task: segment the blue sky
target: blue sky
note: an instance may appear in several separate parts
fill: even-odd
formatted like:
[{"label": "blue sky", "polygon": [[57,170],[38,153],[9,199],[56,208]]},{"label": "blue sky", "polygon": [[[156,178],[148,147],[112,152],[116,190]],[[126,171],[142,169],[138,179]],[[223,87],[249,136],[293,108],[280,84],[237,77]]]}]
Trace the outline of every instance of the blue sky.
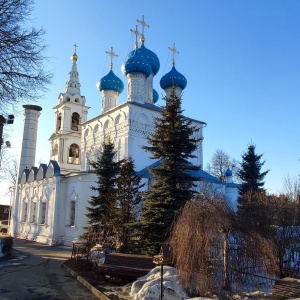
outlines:
[{"label": "blue sky", "polygon": [[[163,92],[159,85],[160,78],[171,69],[171,53],[167,50],[174,42],[180,53],[176,58],[176,67],[187,79],[188,83],[183,95],[182,106],[186,116],[206,122],[207,126],[204,130],[204,167],[217,149],[222,149],[238,161],[250,142],[256,143],[257,153],[264,153],[263,158],[266,162],[263,170],[270,169],[265,186],[269,192],[278,192],[282,189],[283,177],[287,175],[295,178],[299,173],[300,136],[299,132],[300,64],[300,1],[287,0],[283,1],[272,0],[232,1],[216,0],[158,1],[126,0],[107,1],[97,0],[55,0],[49,1],[37,0],[32,15],[33,25],[46,29],[45,42],[48,46],[46,53],[49,58],[46,65],[54,74],[53,82],[44,98],[37,100],[37,104],[43,107],[39,123],[36,162],[49,162],[50,144],[48,140],[54,129],[54,112],[52,108],[56,105],[59,93],[64,91],[75,43],[77,44],[78,66],[82,94],[86,96],[90,119],[101,113],[101,94],[96,88],[96,82],[109,71],[109,60],[105,53],[112,45],[119,56],[114,62],[114,73],[126,83],[126,79],[121,72],[121,66],[127,55],[134,48],[134,37],[130,31],[143,14],[150,28],[145,30],[146,46],[157,54],[160,60],[161,67],[154,81],[154,87],[161,96]],[[22,114],[19,114],[9,131],[13,152],[19,155],[21,142]],[[6,188],[2,181],[0,204],[7,200],[3,195]],[[126,102],[126,88],[119,98],[119,103]],[[157,105],[164,105],[163,101],[159,100]]]}]

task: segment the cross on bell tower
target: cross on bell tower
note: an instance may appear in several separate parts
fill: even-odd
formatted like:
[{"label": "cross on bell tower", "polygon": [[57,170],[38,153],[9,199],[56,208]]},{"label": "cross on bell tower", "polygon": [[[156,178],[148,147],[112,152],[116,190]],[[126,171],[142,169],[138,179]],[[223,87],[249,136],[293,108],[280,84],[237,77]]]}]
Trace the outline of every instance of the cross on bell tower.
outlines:
[{"label": "cross on bell tower", "polygon": [[71,57],[71,58],[73,61],[73,63],[76,63],[78,58],[77,54],[76,53],[76,49],[78,46],[76,43],[72,46],[74,46],[74,53]]},{"label": "cross on bell tower", "polygon": [[74,46],[74,54],[76,54],[76,49],[78,46],[76,43],[72,46]]}]

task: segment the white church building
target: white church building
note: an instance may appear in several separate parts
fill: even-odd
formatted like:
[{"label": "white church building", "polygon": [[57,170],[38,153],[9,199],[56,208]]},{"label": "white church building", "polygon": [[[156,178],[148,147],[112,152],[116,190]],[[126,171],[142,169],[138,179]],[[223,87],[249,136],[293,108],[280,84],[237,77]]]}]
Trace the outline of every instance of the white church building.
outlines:
[{"label": "white church building", "polygon": [[[136,36],[135,49],[129,53],[122,67],[122,72],[126,76],[128,97],[126,103],[118,104],[118,98],[124,87],[122,80],[113,73],[113,58],[115,54],[112,47],[107,53],[111,58],[110,70],[107,75],[100,79],[97,86],[102,96],[102,114],[92,119],[88,120],[88,108],[85,97],[81,95],[77,63],[76,44],[75,51],[71,58],[72,64],[66,84],[64,92],[59,94],[57,104],[54,108],[54,131],[50,138],[50,152],[49,163],[34,167],[37,139],[38,119],[42,111],[41,107],[34,105],[24,105],[24,122],[22,147],[18,175],[18,183],[12,191],[11,200],[12,207],[11,218],[11,235],[17,237],[53,245],[58,243],[69,244],[83,233],[83,227],[87,225],[86,210],[87,202],[93,194],[90,187],[95,185],[96,177],[90,168],[89,161],[95,159],[101,152],[102,143],[109,137],[114,143],[118,159],[130,156],[134,159],[136,168],[145,183],[149,185],[151,181],[151,176],[147,168],[153,166],[157,163],[150,159],[150,153],[145,152],[140,146],[147,145],[147,137],[154,130],[153,119],[160,116],[161,108],[155,104],[159,97],[157,92],[153,87],[153,79],[159,70],[160,64],[157,54],[145,47],[144,26],[148,26],[143,19],[138,22],[142,25],[141,42],[138,46],[138,30],[132,30]],[[233,204],[236,202],[238,185],[233,183],[231,170],[226,170],[227,182],[222,182],[201,169],[195,175],[199,177],[197,191],[201,191],[203,184],[210,184],[215,190],[226,195]],[[174,56],[177,51],[174,46],[170,49],[173,53],[173,66],[170,71],[161,78],[160,85],[167,96],[175,86],[176,93],[181,94],[187,83],[186,78],[176,70]],[[203,129],[207,123],[192,119],[192,125],[200,128],[195,137],[200,139],[192,164],[203,166]]]}]

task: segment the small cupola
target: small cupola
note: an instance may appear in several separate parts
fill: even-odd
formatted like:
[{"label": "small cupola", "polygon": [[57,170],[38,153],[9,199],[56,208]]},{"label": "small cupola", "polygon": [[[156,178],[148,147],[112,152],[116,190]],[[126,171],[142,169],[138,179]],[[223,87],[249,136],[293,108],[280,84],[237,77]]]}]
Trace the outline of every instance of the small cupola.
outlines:
[{"label": "small cupola", "polygon": [[118,104],[118,98],[119,94],[121,94],[124,89],[124,85],[121,79],[114,74],[113,69],[113,57],[117,57],[118,55],[114,53],[113,48],[111,46],[111,50],[106,52],[111,58],[110,66],[110,70],[108,74],[103,77],[97,82],[96,86],[98,90],[102,93],[102,113],[103,113],[117,106]]},{"label": "small cupola", "polygon": [[[130,52],[127,57],[122,68],[123,74],[127,77],[128,83],[128,101],[132,101],[142,103],[149,103],[153,104],[153,78],[157,73],[159,71],[160,65],[159,59],[155,53],[148,49],[144,46],[145,40],[144,31],[145,27],[149,28],[149,26],[145,21],[143,15],[141,20],[136,21],[141,24],[141,32],[138,31],[138,25],[135,26],[135,29],[131,29],[129,30],[135,34],[135,49]],[[140,40],[141,45],[139,48],[138,37],[141,36]]]},{"label": "small cupola", "polygon": [[161,88],[165,90],[169,88],[176,87],[180,88],[182,90],[186,87],[187,83],[187,81],[185,77],[179,72],[176,69],[174,65],[171,70],[171,71],[166,74],[161,78],[160,83]]},{"label": "small cupola", "polygon": [[232,169],[231,171],[229,167],[228,167],[225,173],[226,181],[226,183],[232,183],[233,182],[232,179],[232,174],[233,176]]},{"label": "small cupola", "polygon": [[100,92],[105,91],[113,91],[119,93],[117,94],[121,94],[124,89],[124,85],[121,79],[115,75],[113,71],[111,70],[110,69],[109,73],[100,79],[97,84],[97,87]]},{"label": "small cupola", "polygon": [[[137,22],[141,24],[142,30],[141,34],[138,30],[137,25],[135,30],[131,29],[131,30],[135,35],[136,37],[135,50],[131,51],[128,55],[126,59],[126,61],[137,54],[138,53],[141,58],[145,60],[150,65],[151,69],[151,73],[152,73],[154,77],[158,72],[160,68],[160,62],[157,55],[152,51],[146,48],[144,44],[145,44],[145,38],[144,31],[145,27],[149,28],[149,25],[145,23],[144,17],[143,15],[141,20],[137,20]],[[138,45],[138,36],[141,36],[140,43],[141,41],[141,45],[139,48]]]},{"label": "small cupola", "polygon": [[125,76],[132,74],[141,74],[145,76],[146,79],[151,73],[152,69],[150,65],[147,61],[147,60],[142,57],[137,50],[134,50],[134,55],[126,59],[126,60],[122,67],[122,71]]},{"label": "small cupola", "polygon": [[172,48],[169,47],[169,50],[173,53],[172,66],[173,64],[171,71],[166,74],[161,78],[160,83],[161,88],[166,91],[167,94],[173,87],[180,94],[187,84],[187,80],[184,75],[183,76],[180,72],[179,73],[175,67],[175,54],[179,54],[179,51],[176,50],[175,45],[174,43]]},{"label": "small cupola", "polygon": [[226,178],[227,177],[231,177],[232,175],[232,171],[228,168],[225,173]]}]

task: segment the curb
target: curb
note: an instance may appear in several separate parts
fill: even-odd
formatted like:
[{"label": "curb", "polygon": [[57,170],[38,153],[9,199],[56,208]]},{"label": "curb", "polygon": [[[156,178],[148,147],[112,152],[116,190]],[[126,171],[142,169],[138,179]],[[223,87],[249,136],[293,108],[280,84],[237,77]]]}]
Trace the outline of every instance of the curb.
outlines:
[{"label": "curb", "polygon": [[97,297],[102,300],[111,300],[111,299],[101,292],[96,288],[88,282],[82,277],[80,276],[74,271],[68,267],[63,263],[62,263],[61,267],[63,268],[74,277],[83,285],[89,290]]}]

